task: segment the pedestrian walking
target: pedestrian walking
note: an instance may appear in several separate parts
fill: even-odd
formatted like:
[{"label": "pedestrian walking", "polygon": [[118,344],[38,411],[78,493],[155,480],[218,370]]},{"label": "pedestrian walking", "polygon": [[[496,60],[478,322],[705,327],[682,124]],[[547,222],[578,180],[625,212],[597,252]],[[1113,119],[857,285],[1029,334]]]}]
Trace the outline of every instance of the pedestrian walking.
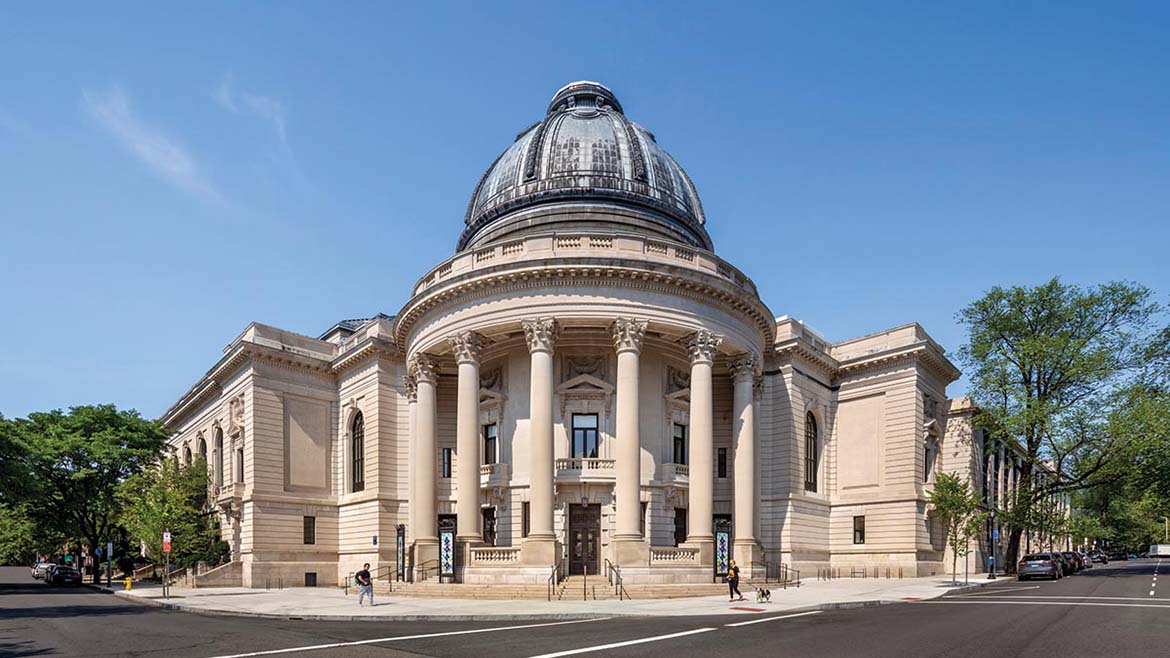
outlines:
[{"label": "pedestrian walking", "polygon": [[729,602],[740,601],[746,600],[738,588],[740,577],[740,570],[735,561],[731,560],[726,578],[729,586]]},{"label": "pedestrian walking", "polygon": [[363,600],[368,596],[371,608],[375,605],[374,603],[372,582],[369,570],[370,564],[366,562],[360,571],[355,574],[355,578],[359,591],[359,607],[363,606]]}]

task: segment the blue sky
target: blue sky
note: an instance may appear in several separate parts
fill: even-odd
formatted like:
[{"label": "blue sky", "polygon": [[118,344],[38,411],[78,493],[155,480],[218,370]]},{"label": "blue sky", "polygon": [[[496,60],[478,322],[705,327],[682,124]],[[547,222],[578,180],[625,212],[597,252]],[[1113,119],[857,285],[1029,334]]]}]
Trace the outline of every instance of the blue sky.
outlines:
[{"label": "blue sky", "polygon": [[0,13],[0,412],[7,416],[84,403],[112,402],[156,417],[218,359],[224,346],[253,320],[316,336],[338,319],[397,312],[418,276],[453,252],[470,192],[484,169],[542,110],[555,89],[576,78],[602,81],[615,90],[631,118],[648,127],[688,171],[700,191],[717,251],[753,277],[774,314],[801,318],[834,341],[917,320],[950,352],[965,340],[953,314],[994,284],[1038,283],[1056,274],[1080,285],[1127,278],[1153,287],[1162,303],[1170,300],[1170,10],[1165,3],[704,3],[692,5],[593,1],[530,4],[277,3],[5,4]]}]

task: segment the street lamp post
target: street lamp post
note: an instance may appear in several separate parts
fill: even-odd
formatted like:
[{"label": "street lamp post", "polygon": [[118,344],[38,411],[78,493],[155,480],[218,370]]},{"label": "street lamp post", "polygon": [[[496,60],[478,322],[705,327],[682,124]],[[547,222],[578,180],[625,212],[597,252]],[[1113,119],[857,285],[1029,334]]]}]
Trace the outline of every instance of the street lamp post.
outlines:
[{"label": "street lamp post", "polygon": [[1165,524],[1164,535],[1164,542],[1170,543],[1170,517],[1161,517]]},{"label": "street lamp post", "polygon": [[988,517],[988,545],[989,549],[988,564],[988,574],[987,579],[992,580],[996,579],[995,572],[995,558],[996,554],[995,539],[995,508],[990,510]]}]

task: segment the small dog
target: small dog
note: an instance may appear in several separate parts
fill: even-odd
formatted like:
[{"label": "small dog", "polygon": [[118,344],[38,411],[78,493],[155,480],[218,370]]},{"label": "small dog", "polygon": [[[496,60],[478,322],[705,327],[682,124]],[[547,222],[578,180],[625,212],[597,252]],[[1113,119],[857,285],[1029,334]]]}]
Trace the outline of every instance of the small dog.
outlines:
[{"label": "small dog", "polygon": [[755,587],[756,599],[756,603],[770,603],[770,597],[771,593],[769,589]]}]

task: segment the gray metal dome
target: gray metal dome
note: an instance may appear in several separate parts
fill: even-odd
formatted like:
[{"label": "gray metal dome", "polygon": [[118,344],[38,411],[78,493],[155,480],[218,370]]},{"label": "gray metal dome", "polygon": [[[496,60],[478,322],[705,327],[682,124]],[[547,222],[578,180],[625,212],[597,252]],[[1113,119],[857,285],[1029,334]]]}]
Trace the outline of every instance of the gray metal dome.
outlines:
[{"label": "gray metal dome", "polygon": [[[572,204],[566,211],[578,212],[583,204],[593,209],[620,208],[623,212],[595,214],[593,224],[603,215],[605,222],[626,223],[617,217],[637,215],[637,226],[653,226],[672,237],[706,249],[712,248],[698,194],[683,168],[659,145],[651,133],[625,117],[621,104],[611,90],[597,82],[577,81],[559,89],[550,102],[545,118],[520,133],[515,141],[486,171],[472,195],[465,219],[466,227],[457,245],[460,251],[490,237],[509,218],[538,206]],[[526,227],[531,229],[535,222],[526,219]]]}]

